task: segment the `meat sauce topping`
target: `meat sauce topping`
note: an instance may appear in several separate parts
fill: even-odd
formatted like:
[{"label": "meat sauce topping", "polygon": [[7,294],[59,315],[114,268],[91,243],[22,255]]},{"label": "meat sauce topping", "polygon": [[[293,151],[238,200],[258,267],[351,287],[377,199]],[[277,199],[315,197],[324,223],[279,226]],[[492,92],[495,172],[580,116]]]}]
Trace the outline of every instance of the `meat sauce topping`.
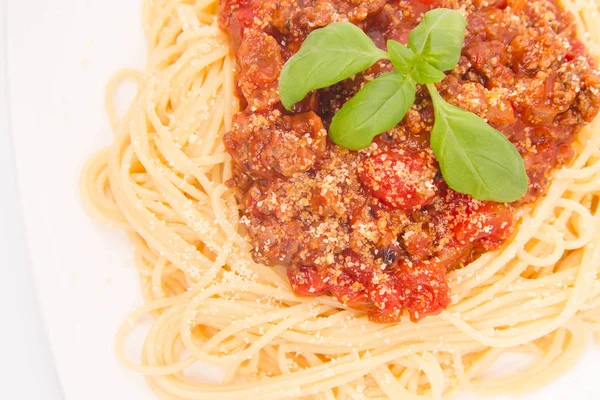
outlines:
[{"label": "meat sauce topping", "polygon": [[[233,159],[236,177],[228,183],[240,190],[243,218],[256,261],[269,265],[285,265],[293,291],[304,296],[334,295],[345,305],[366,311],[372,320],[379,322],[397,321],[406,309],[413,321],[440,312],[451,303],[446,273],[472,261],[485,252],[497,249],[513,235],[516,210],[543,194],[553,170],[573,158],[571,144],[577,132],[597,115],[600,104],[600,75],[583,45],[576,38],[574,17],[549,0],[223,0],[220,24],[228,30],[237,56],[237,86],[244,109],[234,117],[233,129],[223,139]],[[334,86],[313,92],[290,113],[285,110],[279,101],[278,78],[285,61],[298,51],[309,32],[334,22],[349,21],[360,27],[383,50],[388,38],[407,44],[408,34],[428,10],[440,7],[457,9],[469,20],[460,63],[437,88],[447,101],[484,118],[512,142],[524,158],[529,180],[528,194],[517,203],[506,204],[478,201],[449,189],[443,180],[429,142],[433,121],[432,101],[424,88],[419,88],[414,106],[398,126],[378,137],[370,148],[356,152],[341,148],[328,141],[326,130],[334,114],[367,82],[392,68],[388,61],[381,61],[363,73]]]}]

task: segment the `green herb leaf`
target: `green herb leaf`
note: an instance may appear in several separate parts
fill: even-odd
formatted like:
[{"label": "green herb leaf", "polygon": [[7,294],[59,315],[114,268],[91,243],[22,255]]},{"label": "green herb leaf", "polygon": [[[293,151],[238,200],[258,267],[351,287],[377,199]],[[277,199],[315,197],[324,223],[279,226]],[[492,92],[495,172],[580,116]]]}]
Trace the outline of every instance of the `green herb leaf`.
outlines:
[{"label": "green herb leaf", "polygon": [[304,42],[299,52],[289,59],[283,69],[279,81],[279,87],[282,104],[289,110],[297,103],[304,99],[310,91],[330,86],[351,77],[373,65],[378,60],[388,58],[387,53],[379,49],[361,29],[348,22],[330,24],[324,28],[313,31]]},{"label": "green herb leaf", "polygon": [[513,202],[524,196],[527,192],[528,180],[523,159],[514,146],[505,136],[490,126],[481,118],[476,115],[449,104],[438,93],[434,85],[427,85],[433,101],[435,113],[435,122],[431,137],[431,146],[439,162],[444,179],[451,188],[461,193],[470,195],[477,200],[503,202]]},{"label": "green herb leaf", "polygon": [[423,60],[420,60],[416,62],[415,66],[410,75],[417,83],[421,84],[425,84],[436,83],[442,81],[446,76],[444,73]]},{"label": "green herb leaf", "polygon": [[445,78],[445,74],[422,59],[422,57],[415,54],[413,50],[394,40],[390,40],[387,45],[391,61],[397,71],[408,75],[419,84],[426,84],[439,82]]},{"label": "green herb leaf", "polygon": [[397,71],[406,74],[410,74],[414,67],[416,56],[413,50],[398,42],[394,40],[389,40],[387,43],[388,50],[391,62]]},{"label": "green herb leaf", "polygon": [[410,78],[398,72],[389,72],[380,76],[363,87],[356,96],[349,100],[333,118],[329,131],[329,135],[333,142],[345,148],[352,150],[359,150],[368,147],[372,142],[374,137],[389,130],[401,122],[407,112],[415,101],[416,85]]},{"label": "green herb leaf", "polygon": [[463,16],[457,11],[449,9],[440,8],[429,11],[425,14],[421,23],[414,29],[410,32],[408,46],[425,61],[434,67],[441,71],[446,71],[451,70],[456,67],[460,58],[467,22]]}]

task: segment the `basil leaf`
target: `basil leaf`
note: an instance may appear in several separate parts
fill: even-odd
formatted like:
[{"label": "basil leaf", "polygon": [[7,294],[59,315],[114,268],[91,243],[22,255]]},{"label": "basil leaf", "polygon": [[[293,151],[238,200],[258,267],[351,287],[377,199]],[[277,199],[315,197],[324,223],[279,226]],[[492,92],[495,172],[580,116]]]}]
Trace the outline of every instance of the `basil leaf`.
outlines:
[{"label": "basil leaf", "polygon": [[422,57],[415,54],[413,50],[394,40],[390,40],[387,45],[390,59],[396,70],[402,73],[410,75],[413,80],[420,84],[434,83],[439,82],[445,78],[445,74],[422,59]]},{"label": "basil leaf", "polygon": [[464,40],[467,23],[466,19],[457,11],[449,9],[440,8],[429,11],[425,14],[421,23],[414,29],[410,32],[408,46],[425,61],[441,71],[446,71],[454,69],[459,61]]},{"label": "basil leaf", "polygon": [[398,72],[389,72],[380,76],[363,87],[356,96],[349,100],[333,118],[329,131],[329,136],[334,143],[351,150],[359,150],[369,147],[376,136],[389,130],[401,122],[407,112],[415,101],[416,85],[410,78]]},{"label": "basil leaf", "polygon": [[351,77],[373,65],[378,60],[388,58],[387,53],[379,49],[361,29],[348,22],[330,24],[324,28],[316,30],[309,34],[298,53],[289,59],[283,69],[279,81],[280,98],[285,108],[289,110],[297,103],[304,99],[310,91],[330,86]]},{"label": "basil leaf", "polygon": [[413,70],[416,56],[413,50],[398,42],[394,40],[389,40],[387,43],[388,51],[391,61],[396,70],[402,73],[409,74]]},{"label": "basil leaf", "polygon": [[422,60],[418,60],[410,74],[411,78],[415,80],[418,84],[425,84],[436,83],[442,81],[446,76],[443,72],[437,69],[428,63]]},{"label": "basil leaf", "polygon": [[447,103],[439,94],[434,85],[427,85],[433,101],[435,112],[435,122],[431,137],[431,146],[439,162],[444,179],[449,186],[458,192],[470,195],[476,199],[484,201],[511,202],[518,200],[527,193],[528,181],[523,159],[514,146],[505,136],[490,126],[480,117]]}]

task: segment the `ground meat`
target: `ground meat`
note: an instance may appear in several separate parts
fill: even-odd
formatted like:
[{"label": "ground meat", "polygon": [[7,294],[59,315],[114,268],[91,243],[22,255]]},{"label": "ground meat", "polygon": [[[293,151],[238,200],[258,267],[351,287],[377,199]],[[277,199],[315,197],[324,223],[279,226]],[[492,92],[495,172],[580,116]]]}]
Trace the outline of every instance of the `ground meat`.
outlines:
[{"label": "ground meat", "polygon": [[[485,252],[500,248],[514,233],[514,211],[545,193],[552,170],[568,162],[574,153],[570,146],[578,131],[598,114],[600,103],[600,75],[582,43],[575,36],[574,18],[550,0],[223,0],[220,24],[229,31],[237,59],[237,84],[244,109],[234,117],[233,129],[223,139],[233,159],[235,176],[228,184],[239,189],[243,219],[256,260],[267,265],[286,265],[290,284],[297,294],[307,296],[330,294],[346,305],[366,311],[375,322],[397,321],[406,309],[413,322],[442,310],[451,302],[445,273],[473,261]],[[349,21],[363,29],[382,50],[390,38],[406,44],[409,34],[427,10],[438,7],[460,9],[468,21],[463,51],[458,65],[438,87],[441,94],[448,102],[484,117],[513,143],[524,158],[530,186],[525,198],[513,204],[481,202],[447,188],[428,142],[434,120],[432,102],[425,88],[418,87],[415,103],[400,124],[378,137],[370,148],[354,153],[328,142],[325,132],[333,116],[365,83],[392,69],[390,62],[382,61],[352,79],[312,93],[290,113],[281,106],[276,84],[284,62],[298,50],[309,32],[334,22]]]},{"label": "ground meat", "polygon": [[477,82],[463,81],[453,76],[448,76],[448,77],[440,88],[441,93],[448,102],[454,105],[459,106],[468,111],[480,115],[486,115],[488,108],[488,102],[486,96],[486,92],[485,88],[482,84]]},{"label": "ground meat", "polygon": [[474,42],[467,46],[464,52],[475,74],[483,84],[489,89],[496,87],[508,87],[514,84],[515,80],[515,75],[513,71],[507,64],[510,57],[503,42],[495,40],[487,42]]},{"label": "ground meat", "polygon": [[541,28],[529,28],[522,33],[516,36],[512,41],[508,49],[512,59],[511,64],[513,70],[521,70],[529,73],[533,73],[541,69],[547,70],[558,60],[564,58],[568,52],[570,44],[566,38],[560,36],[549,27],[543,27]]},{"label": "ground meat", "polygon": [[323,127],[321,119],[315,114],[311,112],[288,116],[282,116],[278,110],[265,114],[254,113],[249,109],[235,116],[232,131],[225,136],[224,140],[228,151],[234,156],[235,162],[254,178],[274,178],[282,176],[290,177],[297,173],[310,170],[314,165],[317,159],[325,153],[326,143],[326,133]]},{"label": "ground meat", "polygon": [[283,66],[283,62],[278,44],[274,38],[256,29],[247,29],[244,34],[244,39],[241,43],[238,53],[238,85],[245,99],[248,103],[248,108],[254,112],[270,109],[274,105],[279,102],[279,94],[277,84],[280,73]]}]

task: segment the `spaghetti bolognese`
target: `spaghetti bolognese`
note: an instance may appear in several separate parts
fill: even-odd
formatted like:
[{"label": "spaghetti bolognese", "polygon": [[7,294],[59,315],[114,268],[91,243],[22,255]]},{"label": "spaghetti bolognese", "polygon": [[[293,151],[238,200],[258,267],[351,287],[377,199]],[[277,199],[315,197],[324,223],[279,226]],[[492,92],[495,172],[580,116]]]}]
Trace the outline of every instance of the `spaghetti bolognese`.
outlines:
[{"label": "spaghetti bolognese", "polygon": [[[599,332],[600,310],[598,199],[600,195],[600,121],[596,120],[599,81],[594,59],[600,56],[600,34],[592,21],[600,16],[597,2],[554,1],[316,1],[304,6],[289,2],[153,0],[144,2],[144,23],[149,53],[145,71],[121,71],[107,86],[107,108],[115,133],[115,142],[92,158],[84,170],[82,190],[87,206],[96,217],[131,233],[145,304],[124,323],[117,337],[117,354],[125,366],[144,375],[157,396],[165,399],[242,398],[251,393],[262,399],[299,398],[444,398],[465,390],[479,394],[517,393],[537,388],[565,371],[583,350],[588,332]],[[445,100],[482,117],[508,137],[522,155],[530,182],[526,196],[513,204],[480,202],[446,187],[427,143],[432,122],[431,100],[424,91],[417,92],[417,102],[400,125],[379,137],[368,150],[353,152],[326,141],[323,131],[335,113],[366,82],[389,68],[384,61],[356,78],[313,93],[290,114],[279,105],[277,82],[284,61],[297,52],[308,32],[342,20],[358,24],[380,48],[391,37],[403,43],[428,8],[457,8],[469,21],[461,60],[438,87]],[[146,313],[155,316],[137,364],[125,356],[123,346],[128,332]],[[488,377],[483,374],[502,354],[517,351],[536,355],[536,362],[504,376]],[[126,78],[137,82],[138,93],[125,115],[117,115],[112,102],[117,85]],[[198,362],[225,368],[223,384],[210,384],[186,376],[185,370]],[[378,280],[364,265],[388,268],[401,291],[370,287]],[[417,174],[423,188],[410,186],[381,169],[382,164],[402,173]],[[408,266],[434,260],[437,268],[416,278]],[[413,298],[404,291],[414,281],[421,295]],[[273,115],[262,124],[255,123],[260,116]],[[384,175],[391,183],[377,182]]]}]

